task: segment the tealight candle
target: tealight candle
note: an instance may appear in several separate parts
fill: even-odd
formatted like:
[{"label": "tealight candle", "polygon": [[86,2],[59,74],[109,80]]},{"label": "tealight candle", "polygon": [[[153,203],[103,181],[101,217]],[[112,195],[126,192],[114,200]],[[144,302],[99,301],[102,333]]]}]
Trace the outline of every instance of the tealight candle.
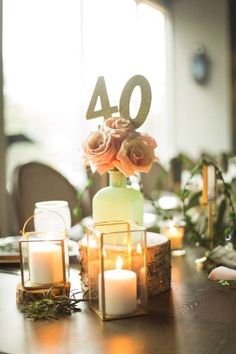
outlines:
[{"label": "tealight candle", "polygon": [[166,225],[162,227],[161,232],[163,234],[170,240],[171,244],[171,249],[174,250],[180,250],[183,248],[183,244],[184,230],[183,226],[179,226],[174,224],[169,224],[171,225]]},{"label": "tealight candle", "polygon": [[63,271],[62,254],[61,247],[55,244],[51,244],[47,242],[33,242],[29,248],[29,259],[30,279],[31,283],[40,284],[51,284],[61,282],[63,281]]},{"label": "tealight candle", "polygon": [[[104,271],[104,291],[105,309],[106,315],[124,315],[132,313],[136,311],[137,305],[137,277],[135,272],[128,270],[122,270],[122,260],[120,255],[117,260],[116,269]],[[98,278],[99,288],[99,308],[102,312],[102,279],[100,273]]]}]

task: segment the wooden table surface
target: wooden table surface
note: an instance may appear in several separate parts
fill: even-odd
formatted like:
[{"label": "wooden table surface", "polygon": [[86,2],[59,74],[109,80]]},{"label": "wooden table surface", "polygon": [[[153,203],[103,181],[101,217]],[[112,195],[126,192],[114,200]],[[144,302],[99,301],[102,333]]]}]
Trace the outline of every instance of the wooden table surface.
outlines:
[{"label": "wooden table surface", "polygon": [[[52,321],[39,321],[33,322],[25,318],[17,309],[15,301],[15,290],[20,278],[14,274],[0,273],[0,352],[22,354],[46,353],[69,354],[79,353],[84,354],[230,354],[236,354],[236,290],[223,287],[207,279],[207,274],[196,269],[194,262],[196,255],[194,251],[188,250],[186,256],[172,259],[172,290],[149,300],[149,306],[150,314],[146,316],[108,322],[102,322],[88,307],[86,303],[82,305],[82,312],[76,313],[69,317]],[[79,279],[77,275],[77,271],[73,271],[74,287],[79,287]]]}]

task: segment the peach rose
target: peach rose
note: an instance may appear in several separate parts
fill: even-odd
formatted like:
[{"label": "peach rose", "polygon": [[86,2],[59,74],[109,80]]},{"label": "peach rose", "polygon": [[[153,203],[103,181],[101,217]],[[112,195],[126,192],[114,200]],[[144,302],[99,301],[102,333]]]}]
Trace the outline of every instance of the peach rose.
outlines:
[{"label": "peach rose", "polygon": [[121,144],[125,139],[134,134],[134,128],[130,120],[122,118],[116,117],[112,117],[105,120],[101,127],[101,131],[105,133],[111,137],[115,144],[117,148],[119,148]]},{"label": "peach rose", "polygon": [[82,147],[82,154],[83,161],[85,166],[90,166],[93,172],[98,171],[101,175],[114,167],[112,163],[116,156],[117,150],[112,142],[111,138],[102,132],[98,131],[90,134],[84,143]]},{"label": "peach rose", "polygon": [[148,144],[149,144],[152,149],[155,149],[157,146],[157,144],[154,138],[153,138],[147,134],[140,133],[136,133],[136,137],[144,141]]},{"label": "peach rose", "polygon": [[119,151],[113,164],[117,168],[124,174],[128,176],[132,175],[138,172],[149,172],[153,163],[156,159],[154,153],[154,149],[150,146],[148,142],[142,139],[138,136],[124,141],[121,146]]}]

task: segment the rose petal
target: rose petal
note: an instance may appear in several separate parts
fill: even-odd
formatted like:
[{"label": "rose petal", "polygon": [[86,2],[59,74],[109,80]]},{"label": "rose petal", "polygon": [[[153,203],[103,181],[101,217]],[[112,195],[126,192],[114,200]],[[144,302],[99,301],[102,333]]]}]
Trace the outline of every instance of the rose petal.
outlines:
[{"label": "rose petal", "polygon": [[208,277],[209,279],[214,280],[236,280],[236,270],[231,269],[227,267],[221,266],[214,268],[210,273]]},{"label": "rose petal", "polygon": [[153,138],[147,134],[137,133],[137,138],[138,138],[144,141],[149,144],[152,149],[155,149],[157,146],[157,144],[154,138]]}]

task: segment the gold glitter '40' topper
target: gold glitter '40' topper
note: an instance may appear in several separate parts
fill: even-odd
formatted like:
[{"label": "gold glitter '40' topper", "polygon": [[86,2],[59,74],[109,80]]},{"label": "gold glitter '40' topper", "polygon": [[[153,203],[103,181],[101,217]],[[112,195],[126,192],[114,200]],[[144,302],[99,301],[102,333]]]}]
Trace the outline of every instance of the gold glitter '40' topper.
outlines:
[{"label": "gold glitter '40' topper", "polygon": [[[145,121],[150,110],[152,94],[150,85],[148,81],[144,76],[140,75],[136,75],[128,80],[123,89],[120,97],[119,106],[111,106],[109,100],[106,87],[105,80],[103,76],[98,77],[97,81],[86,115],[86,119],[92,119],[100,117],[104,117],[104,119],[111,117],[113,113],[119,112],[121,117],[132,120],[132,122],[135,128],[136,129],[142,125]],[[130,113],[130,102],[132,94],[136,86],[139,86],[141,91],[141,100],[139,110],[135,118],[131,118]],[[101,109],[95,111],[96,104],[99,97],[100,97]]]}]

